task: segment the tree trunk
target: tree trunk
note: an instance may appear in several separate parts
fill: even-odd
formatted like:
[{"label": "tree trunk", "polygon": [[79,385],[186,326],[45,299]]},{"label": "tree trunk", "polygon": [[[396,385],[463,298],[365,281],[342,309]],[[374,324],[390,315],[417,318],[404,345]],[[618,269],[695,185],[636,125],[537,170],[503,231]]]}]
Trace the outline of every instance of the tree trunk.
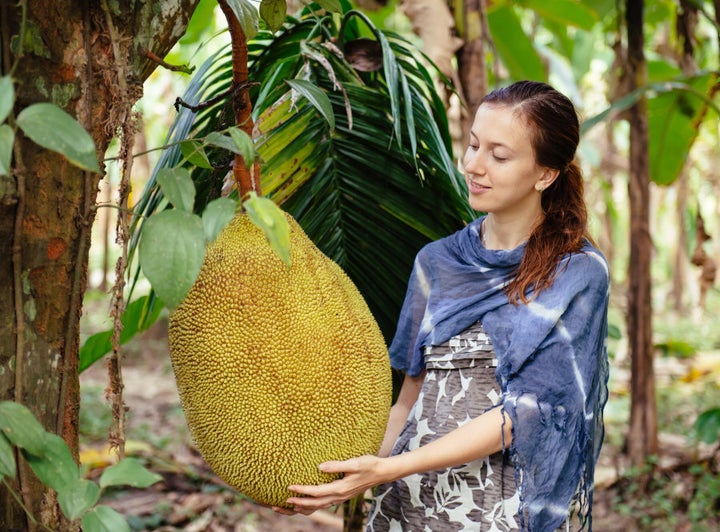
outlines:
[{"label": "tree trunk", "polygon": [[[11,175],[0,180],[0,278],[10,280],[0,285],[0,399],[17,401],[29,407],[47,430],[63,436],[77,459],[79,390],[78,368],[79,322],[87,279],[88,253],[100,175],[78,169],[61,156],[37,146],[18,132]],[[14,116],[30,104],[50,100],[76,118],[89,132],[96,143],[97,155],[100,160],[118,127],[142,93],[142,83],[157,65],[146,58],[145,49],[162,57],[181,36],[198,0],[175,0],[139,2],[113,2],[82,0],[31,0],[20,3],[0,0],[0,28],[2,32],[2,74],[13,73],[17,97]],[[55,530],[71,530],[78,527],[63,519],[53,494],[36,479],[27,466],[21,466],[13,487],[22,495],[23,503],[40,523]],[[0,529],[11,531],[37,528],[5,487],[0,492]],[[119,90],[117,63],[123,61],[131,75],[126,81],[127,94]],[[16,38],[24,28],[22,8],[26,7],[25,38]],[[18,55],[17,43],[22,41],[24,49]]]},{"label": "tree trunk", "polygon": [[485,0],[465,0],[462,4],[464,13],[455,13],[455,18],[462,17],[463,22],[462,26],[463,31],[460,35],[463,40],[463,44],[457,54],[458,71],[461,91],[466,109],[462,115],[461,126],[464,142],[467,143],[466,138],[473,122],[475,113],[483,97],[487,94],[488,86],[487,66],[485,59],[486,49],[485,44],[488,36],[485,4]]},{"label": "tree trunk", "polygon": [[[629,175],[630,231],[630,260],[628,276],[629,285],[627,323],[631,357],[631,412],[627,448],[631,462],[636,465],[642,464],[648,456],[656,453],[658,449],[655,386],[653,361],[651,284],[650,265],[652,246],[649,227],[650,213],[650,194],[648,148],[648,130],[646,100],[642,98],[629,110],[630,134],[630,170]],[[644,55],[643,16],[644,0],[626,0],[627,54],[626,69],[630,92],[647,83],[647,75]]]}]

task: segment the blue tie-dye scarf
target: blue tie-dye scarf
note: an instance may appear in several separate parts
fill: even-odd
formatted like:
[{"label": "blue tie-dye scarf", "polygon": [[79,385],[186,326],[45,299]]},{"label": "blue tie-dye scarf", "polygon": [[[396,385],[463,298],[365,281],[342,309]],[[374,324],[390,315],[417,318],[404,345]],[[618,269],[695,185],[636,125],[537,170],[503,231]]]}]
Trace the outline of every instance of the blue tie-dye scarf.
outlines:
[{"label": "blue tie-dye scarf", "polygon": [[441,344],[479,320],[491,338],[498,358],[497,378],[502,390],[504,410],[512,421],[513,437],[510,449],[520,487],[522,525],[533,531],[551,530],[563,523],[574,495],[579,495],[581,520],[590,527],[594,469],[603,438],[602,410],[607,399],[608,366],[606,345],[609,284],[607,264],[602,254],[587,242],[583,251],[563,258],[552,286],[542,291],[528,304],[512,305],[503,290],[519,264],[525,248],[524,244],[512,250],[488,250],[480,243],[480,218],[457,233],[427,245],[417,256],[390,353],[392,366],[417,377],[423,370],[423,346]]}]

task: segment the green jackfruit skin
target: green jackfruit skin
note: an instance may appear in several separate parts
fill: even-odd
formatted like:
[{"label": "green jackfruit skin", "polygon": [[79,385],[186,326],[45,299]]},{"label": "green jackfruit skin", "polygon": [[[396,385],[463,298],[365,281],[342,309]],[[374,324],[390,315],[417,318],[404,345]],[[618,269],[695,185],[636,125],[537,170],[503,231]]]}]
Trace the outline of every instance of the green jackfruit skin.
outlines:
[{"label": "green jackfruit skin", "polygon": [[340,267],[320,252],[293,218],[286,214],[291,228],[291,264],[288,268],[270,247],[262,231],[245,214],[237,215],[208,248],[203,268],[190,292],[169,318],[170,355],[182,404],[195,446],[216,474],[231,486],[259,503],[285,507],[291,484],[323,484],[338,477],[318,471],[318,464],[330,460],[341,460],[365,454],[376,454],[384,436],[391,400],[391,373],[385,341],[361,294]]}]

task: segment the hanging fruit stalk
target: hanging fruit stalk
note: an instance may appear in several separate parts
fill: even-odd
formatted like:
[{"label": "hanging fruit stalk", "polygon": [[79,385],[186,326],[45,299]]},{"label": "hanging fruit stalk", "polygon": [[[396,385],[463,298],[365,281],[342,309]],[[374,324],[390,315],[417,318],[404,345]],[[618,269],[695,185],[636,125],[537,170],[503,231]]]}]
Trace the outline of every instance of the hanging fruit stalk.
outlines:
[{"label": "hanging fruit stalk", "polygon": [[[251,116],[252,106],[248,89],[249,84],[248,73],[248,51],[246,35],[236,15],[226,0],[218,0],[219,5],[227,21],[231,40],[232,62],[232,88],[231,95],[234,115],[235,125],[244,131],[252,138],[254,124]],[[242,201],[252,191],[261,196],[260,174],[259,163],[253,160],[249,165],[244,159],[242,155],[236,154],[234,159],[233,172],[238,191],[239,197]]]}]

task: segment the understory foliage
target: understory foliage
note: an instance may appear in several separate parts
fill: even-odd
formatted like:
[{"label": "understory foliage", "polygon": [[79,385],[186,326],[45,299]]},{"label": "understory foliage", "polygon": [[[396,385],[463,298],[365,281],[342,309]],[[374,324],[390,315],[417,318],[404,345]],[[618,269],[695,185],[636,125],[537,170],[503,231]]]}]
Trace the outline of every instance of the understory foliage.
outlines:
[{"label": "understory foliage", "polygon": [[683,529],[688,530],[717,530],[720,525],[720,467],[717,458],[670,471],[664,471],[657,466],[657,458],[651,457],[644,466],[630,470],[614,487],[614,497],[611,504],[616,514],[623,516],[632,517],[642,530],[672,531]]},{"label": "understory foliage", "polygon": [[[0,476],[4,485],[22,505],[21,498],[8,480],[14,478],[17,473],[16,450],[19,460],[25,460],[40,481],[55,492],[61,511],[70,520],[82,520],[82,529],[88,532],[100,532],[110,530],[118,532],[130,531],[130,527],[123,516],[109,506],[98,504],[105,489],[125,485],[142,488],[147,487],[162,479],[159,474],[148,472],[136,458],[126,458],[105,469],[97,483],[82,477],[80,469],[75,462],[68,446],[62,438],[53,433],[45,431],[27,407],[12,401],[1,401],[0,406]],[[23,506],[31,521],[37,525],[37,516],[33,516],[28,509]]]}]

